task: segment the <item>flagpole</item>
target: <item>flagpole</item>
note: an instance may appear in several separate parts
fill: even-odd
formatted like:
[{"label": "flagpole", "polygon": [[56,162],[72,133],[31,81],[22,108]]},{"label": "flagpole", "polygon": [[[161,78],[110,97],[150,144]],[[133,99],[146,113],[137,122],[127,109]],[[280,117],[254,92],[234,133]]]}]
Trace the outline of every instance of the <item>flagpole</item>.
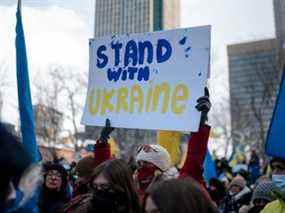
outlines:
[{"label": "flagpole", "polygon": [[22,6],[22,0],[18,0],[18,7],[20,12],[21,12]]}]

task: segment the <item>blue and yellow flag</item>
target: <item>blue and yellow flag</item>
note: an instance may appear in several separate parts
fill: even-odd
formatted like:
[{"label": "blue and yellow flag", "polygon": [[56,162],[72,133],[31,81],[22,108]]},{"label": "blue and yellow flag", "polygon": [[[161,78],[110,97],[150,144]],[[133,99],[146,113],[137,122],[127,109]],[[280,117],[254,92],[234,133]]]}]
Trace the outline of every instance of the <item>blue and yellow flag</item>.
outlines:
[{"label": "blue and yellow flag", "polygon": [[18,0],[17,12],[16,15],[17,19],[16,28],[16,58],[17,76],[18,98],[18,102],[20,114],[21,127],[22,141],[25,147],[30,154],[33,162],[36,162],[40,160],[40,156],[37,145],[36,141],[34,124],[34,120],[32,104],[29,81],[28,66],[25,40],[22,21],[21,8],[21,0]]},{"label": "blue and yellow flag", "polygon": [[280,85],[278,97],[276,102],[274,111],[270,126],[267,137],[267,139],[265,147],[266,152],[269,156],[280,157],[285,159],[285,141],[284,143],[285,137],[285,74],[284,69],[285,71],[285,67],[284,65],[282,81]]}]

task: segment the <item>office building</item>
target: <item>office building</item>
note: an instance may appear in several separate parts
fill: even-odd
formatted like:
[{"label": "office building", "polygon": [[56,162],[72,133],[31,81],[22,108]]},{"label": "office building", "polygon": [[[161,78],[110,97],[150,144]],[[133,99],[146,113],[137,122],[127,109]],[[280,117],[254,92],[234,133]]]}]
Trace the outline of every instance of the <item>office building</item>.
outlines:
[{"label": "office building", "polygon": [[267,39],[269,40],[264,40],[232,45],[228,46],[229,77],[230,93],[231,120],[232,132],[235,140],[241,142],[240,140],[246,144],[259,144],[257,148],[262,149],[262,145],[264,145],[265,140],[275,102],[277,90],[279,83],[279,76],[277,66],[278,51],[277,50],[277,39]]}]

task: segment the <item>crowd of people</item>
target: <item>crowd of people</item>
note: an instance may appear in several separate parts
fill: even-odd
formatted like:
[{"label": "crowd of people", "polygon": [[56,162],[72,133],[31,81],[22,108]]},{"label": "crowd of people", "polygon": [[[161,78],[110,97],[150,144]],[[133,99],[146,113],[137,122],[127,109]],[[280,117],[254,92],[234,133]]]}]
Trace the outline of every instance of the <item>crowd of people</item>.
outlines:
[{"label": "crowd of people", "polygon": [[285,212],[285,159],[274,157],[270,158],[269,172],[262,170],[258,156],[253,150],[248,162],[244,159],[232,168],[226,159],[216,160],[217,177],[211,179],[206,183],[203,176],[203,164],[206,154],[209,135],[211,127],[206,124],[208,113],[211,107],[208,92],[204,91],[206,95],[198,99],[196,109],[201,112],[201,119],[199,131],[191,134],[189,138],[186,159],[181,169],[173,166],[168,150],[157,144],[148,144],[139,146],[133,161],[112,158],[108,139],[113,129],[108,119],[94,147],[94,156],[86,157],[71,165],[70,169],[66,169],[57,161],[32,163],[29,155],[29,151],[11,134],[0,125],[0,212],[9,213],[35,213],[39,212],[48,213],[64,212],[69,213],[101,212],[108,213],[188,213],[192,212],[203,213],[228,212],[254,213]]}]

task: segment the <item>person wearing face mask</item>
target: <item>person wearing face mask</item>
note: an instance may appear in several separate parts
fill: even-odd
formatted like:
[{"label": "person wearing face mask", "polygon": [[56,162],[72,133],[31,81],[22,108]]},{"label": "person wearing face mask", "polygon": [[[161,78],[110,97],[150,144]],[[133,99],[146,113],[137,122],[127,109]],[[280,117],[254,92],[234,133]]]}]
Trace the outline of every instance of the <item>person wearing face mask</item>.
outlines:
[{"label": "person wearing face mask", "polygon": [[178,170],[174,167],[171,166],[171,161],[170,156],[166,149],[161,146],[157,144],[152,144],[150,145],[144,145],[138,149],[138,153],[136,157],[138,164],[138,168],[136,174],[136,179],[139,185],[140,192],[143,196],[145,190],[155,183],[164,180],[173,179],[179,176]]},{"label": "person wearing face mask", "polygon": [[92,182],[90,183],[93,190],[92,194],[92,198],[89,204],[88,212],[122,213],[139,213],[141,212],[139,200],[134,183],[132,176],[132,172],[129,166],[125,161],[118,159],[113,159],[104,162],[97,167],[94,171]]},{"label": "person wearing face mask", "polygon": [[109,119],[106,119],[105,127],[102,130],[99,138],[94,145],[94,155],[83,158],[78,162],[75,168],[75,175],[77,176],[77,180],[75,182],[74,188],[73,199],[64,206],[64,212],[68,213],[75,212],[81,207],[86,205],[90,199],[92,194],[92,190],[90,186],[90,182],[95,168],[102,163],[110,159],[111,159],[111,148],[108,142],[111,132],[115,129],[111,125]]},{"label": "person wearing face mask", "polygon": [[243,177],[238,175],[231,182],[228,188],[228,192],[226,196],[222,202],[220,206],[221,211],[225,213],[236,212],[238,212],[240,208],[244,205],[249,205],[252,194],[251,189],[246,185],[246,181]]},{"label": "person wearing face mask", "polygon": [[276,196],[278,199],[266,205],[262,212],[263,213],[267,213],[271,212],[278,213],[285,212],[285,159],[277,157],[273,157],[270,162],[270,164],[272,172],[272,181],[275,186],[275,188],[274,192]]},{"label": "person wearing face mask", "polygon": [[91,190],[87,197],[71,209],[66,209],[65,213],[66,212],[79,213],[99,212],[110,213],[140,213],[141,209],[132,176],[132,172],[127,163],[122,160],[118,159],[112,159],[104,162],[97,166],[89,183]]},{"label": "person wearing face mask", "polygon": [[44,182],[42,190],[40,197],[39,204],[40,212],[43,213],[53,213],[62,212],[64,204],[69,201],[70,198],[67,192],[68,176],[68,175],[64,167],[59,164],[55,163],[48,163],[44,165]]},{"label": "person wearing face mask", "polygon": [[176,168],[171,166],[170,157],[166,149],[159,145],[155,144],[148,145],[144,145],[139,147],[137,152],[136,159],[138,167],[137,172],[135,176],[139,186],[140,197],[143,198],[145,191],[155,183],[158,182],[179,177],[185,177],[190,176],[194,179],[204,187],[206,186],[203,176],[203,164],[205,157],[207,149],[207,145],[210,131],[210,126],[205,124],[207,120],[207,115],[211,107],[211,104],[209,98],[209,92],[207,88],[205,88],[205,95],[197,100],[196,109],[201,112],[201,118],[199,131],[191,134],[189,138],[188,145],[187,156],[184,164],[181,170],[178,172]]}]

